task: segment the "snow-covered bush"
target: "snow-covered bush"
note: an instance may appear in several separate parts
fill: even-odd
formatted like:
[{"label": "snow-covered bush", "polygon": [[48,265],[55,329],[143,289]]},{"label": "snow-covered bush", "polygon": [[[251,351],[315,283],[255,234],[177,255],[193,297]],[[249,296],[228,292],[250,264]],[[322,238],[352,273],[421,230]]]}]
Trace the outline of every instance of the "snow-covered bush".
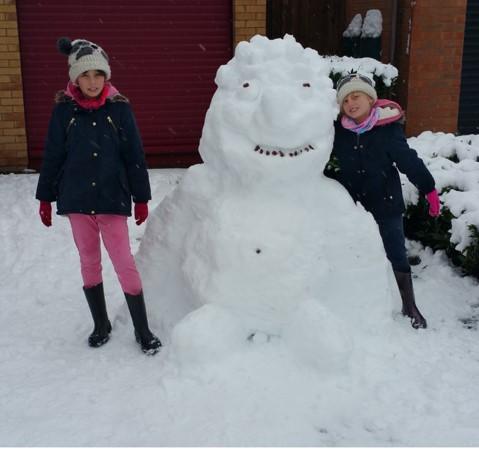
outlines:
[{"label": "snow-covered bush", "polygon": [[377,9],[367,10],[367,12],[362,26],[361,35],[362,38],[377,38],[381,36],[382,32],[382,23],[383,23],[381,11]]},{"label": "snow-covered bush", "polygon": [[362,26],[363,22],[361,14],[356,14],[350,23],[347,28],[343,33],[343,37],[351,38],[354,37],[359,37],[361,34]]},{"label": "snow-covered bush", "polygon": [[377,9],[367,11],[363,21],[361,14],[356,14],[344,32],[342,38],[342,49],[341,54],[351,57],[358,58],[374,58],[381,61],[381,55],[382,47],[381,43],[382,25],[382,16],[381,11]]},{"label": "snow-covered bush", "polygon": [[417,239],[434,249],[443,249],[455,264],[460,266],[465,273],[479,277],[479,135],[468,135],[458,136],[448,133],[433,133],[428,131],[407,140],[409,145],[416,150],[434,176],[442,205],[441,215],[436,220],[428,217],[426,200],[419,198],[416,188],[402,175],[403,189],[407,206],[406,221],[406,230],[409,237]]},{"label": "snow-covered bush", "polygon": [[390,64],[384,64],[373,58],[356,58],[345,56],[341,57],[337,56],[324,56],[323,58],[327,60],[330,66],[330,77],[333,81],[335,85],[339,78],[352,71],[361,73],[371,78],[375,81],[375,87],[378,93],[379,98],[385,98],[394,99],[396,94],[395,89],[398,75],[398,71],[396,67]]}]

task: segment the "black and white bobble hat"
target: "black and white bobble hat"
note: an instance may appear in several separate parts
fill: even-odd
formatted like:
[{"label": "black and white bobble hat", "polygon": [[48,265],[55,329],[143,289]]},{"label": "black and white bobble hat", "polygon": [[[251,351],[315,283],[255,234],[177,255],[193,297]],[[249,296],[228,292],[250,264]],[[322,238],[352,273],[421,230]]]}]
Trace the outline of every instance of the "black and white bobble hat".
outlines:
[{"label": "black and white bobble hat", "polygon": [[69,72],[69,76],[72,83],[75,83],[78,77],[84,72],[91,70],[96,70],[103,71],[106,75],[106,80],[111,79],[111,69],[109,63],[109,59],[106,53],[101,47],[94,43],[84,39],[77,39],[73,41],[65,37],[63,37],[57,40],[57,46],[60,52],[68,56]]},{"label": "black and white bobble hat", "polygon": [[377,93],[374,87],[374,81],[368,77],[364,75],[357,73],[349,73],[341,78],[337,83],[336,90],[337,88],[337,102],[341,107],[344,100],[350,93],[355,92],[360,92],[364,93],[370,97],[375,101],[377,100]]}]

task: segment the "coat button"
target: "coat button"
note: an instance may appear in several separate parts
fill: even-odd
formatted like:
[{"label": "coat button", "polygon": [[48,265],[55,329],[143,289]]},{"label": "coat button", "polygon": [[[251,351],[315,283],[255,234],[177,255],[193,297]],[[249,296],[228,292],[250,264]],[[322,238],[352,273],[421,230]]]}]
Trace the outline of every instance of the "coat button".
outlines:
[{"label": "coat button", "polygon": [[360,145],[359,148],[363,148],[363,145]]},{"label": "coat button", "polygon": [[91,214],[95,214],[95,210],[91,210],[90,212]]},{"label": "coat button", "polygon": [[96,126],[96,122],[92,122],[92,126]]},{"label": "coat button", "polygon": [[356,145],[352,148],[354,149],[357,149],[358,147]]},{"label": "coat button", "polygon": [[96,186],[96,182],[92,182],[91,184],[93,187]]},{"label": "coat button", "polygon": [[95,152],[94,154],[93,152],[93,157],[97,157],[98,155],[99,154]]}]

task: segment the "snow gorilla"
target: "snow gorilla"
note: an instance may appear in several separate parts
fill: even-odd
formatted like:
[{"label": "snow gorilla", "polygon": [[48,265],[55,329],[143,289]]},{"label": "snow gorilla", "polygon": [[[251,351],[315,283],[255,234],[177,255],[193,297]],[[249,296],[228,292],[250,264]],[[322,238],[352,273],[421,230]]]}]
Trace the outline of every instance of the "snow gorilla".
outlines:
[{"label": "snow gorilla", "polygon": [[[162,201],[150,218],[137,257],[146,293],[151,299],[152,314],[162,325],[163,334],[171,334],[173,347],[211,357],[246,342],[250,335],[277,336],[294,344],[307,334],[315,343],[315,352],[339,354],[348,347],[347,330],[360,326],[374,333],[390,320],[395,291],[391,270],[371,215],[355,205],[343,187],[321,174],[329,158],[334,136],[333,124],[338,112],[328,64],[313,50],[305,49],[290,36],[275,41],[257,35],[249,41],[239,43],[232,59],[218,70],[215,81],[218,86],[206,115],[199,150],[204,163],[190,167],[175,190]],[[337,347],[327,349],[324,344],[326,334],[338,342]]]}]

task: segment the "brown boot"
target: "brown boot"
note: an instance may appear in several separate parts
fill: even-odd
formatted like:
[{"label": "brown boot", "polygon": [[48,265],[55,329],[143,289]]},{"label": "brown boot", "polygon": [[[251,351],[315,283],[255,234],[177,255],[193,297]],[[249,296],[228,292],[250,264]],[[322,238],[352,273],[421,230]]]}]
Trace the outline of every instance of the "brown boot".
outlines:
[{"label": "brown boot", "polygon": [[416,305],[411,274],[410,272],[402,272],[394,271],[394,273],[399,289],[403,305],[402,310],[402,314],[409,317],[411,321],[411,326],[416,329],[421,328],[427,328],[427,322],[420,312]]}]

